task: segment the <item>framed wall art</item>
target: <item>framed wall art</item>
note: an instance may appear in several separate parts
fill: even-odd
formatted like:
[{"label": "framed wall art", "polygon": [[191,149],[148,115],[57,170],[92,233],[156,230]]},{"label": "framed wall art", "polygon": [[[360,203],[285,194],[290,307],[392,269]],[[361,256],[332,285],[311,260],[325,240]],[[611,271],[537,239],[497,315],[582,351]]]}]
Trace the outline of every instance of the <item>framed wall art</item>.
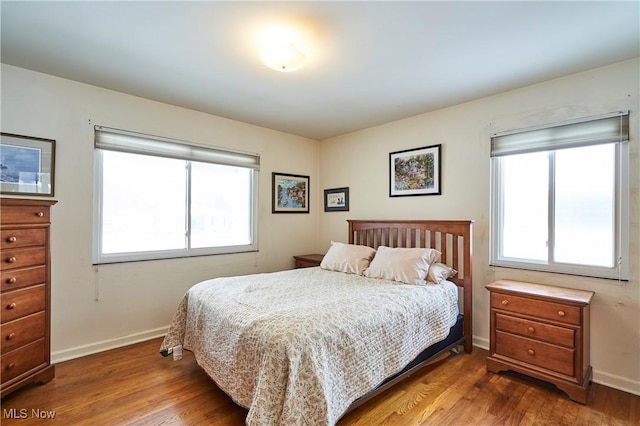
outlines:
[{"label": "framed wall art", "polygon": [[309,213],[309,176],[288,174],[272,172],[272,213]]},{"label": "framed wall art", "polygon": [[0,190],[2,194],[35,196],[54,196],[54,189],[55,145],[55,140],[24,136],[7,133],[0,133]]},{"label": "framed wall art", "polygon": [[425,147],[393,152],[389,154],[389,166],[390,174],[389,178],[390,186],[389,193],[390,197],[401,196],[434,195],[441,195],[441,145],[433,145]]},{"label": "framed wall art", "polygon": [[324,190],[324,212],[341,211],[349,211],[349,190],[348,186],[343,188],[339,188],[329,189]]}]

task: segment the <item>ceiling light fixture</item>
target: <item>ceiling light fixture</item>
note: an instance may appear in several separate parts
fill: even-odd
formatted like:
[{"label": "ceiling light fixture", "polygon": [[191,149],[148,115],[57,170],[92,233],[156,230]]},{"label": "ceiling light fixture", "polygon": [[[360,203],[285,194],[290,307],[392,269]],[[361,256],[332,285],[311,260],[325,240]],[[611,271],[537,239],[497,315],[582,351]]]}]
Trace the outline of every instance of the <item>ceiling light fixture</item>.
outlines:
[{"label": "ceiling light fixture", "polygon": [[263,47],[260,54],[260,58],[265,65],[272,69],[283,72],[291,72],[300,69],[306,65],[308,61],[308,57],[291,43],[286,44],[276,44]]},{"label": "ceiling light fixture", "polygon": [[261,36],[261,43],[260,57],[262,62],[269,68],[282,72],[292,72],[303,68],[308,62],[307,52],[301,47],[306,44],[302,41],[301,34],[290,27],[274,27],[264,30]]}]

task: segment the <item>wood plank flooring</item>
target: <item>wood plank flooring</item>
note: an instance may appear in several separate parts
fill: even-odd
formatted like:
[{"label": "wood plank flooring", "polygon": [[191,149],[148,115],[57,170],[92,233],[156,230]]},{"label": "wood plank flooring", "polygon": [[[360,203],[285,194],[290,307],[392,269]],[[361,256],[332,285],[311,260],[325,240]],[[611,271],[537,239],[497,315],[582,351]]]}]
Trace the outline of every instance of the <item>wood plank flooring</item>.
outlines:
[{"label": "wood plank flooring", "polygon": [[[56,365],[56,379],[45,385],[32,385],[2,399],[0,423],[4,425],[195,425],[236,426],[243,425],[246,411],[232,402],[197,365],[192,354],[186,351],[183,360],[175,362],[158,354],[161,339],[150,341],[62,363]],[[485,371],[486,351],[475,348],[471,356],[463,353],[424,369],[343,417],[336,426],[416,425],[640,425],[640,397],[596,384],[590,386],[587,406],[572,401],[552,386],[510,373],[496,375]]]}]

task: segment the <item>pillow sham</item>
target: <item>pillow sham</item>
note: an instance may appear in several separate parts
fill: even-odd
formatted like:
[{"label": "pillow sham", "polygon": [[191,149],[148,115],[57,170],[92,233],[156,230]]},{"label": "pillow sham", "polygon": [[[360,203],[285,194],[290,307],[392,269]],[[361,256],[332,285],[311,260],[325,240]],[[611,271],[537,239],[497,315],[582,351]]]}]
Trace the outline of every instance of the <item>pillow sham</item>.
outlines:
[{"label": "pillow sham", "polygon": [[327,270],[362,275],[369,265],[377,250],[367,246],[348,244],[332,241],[328,251],[321,262],[320,267]]},{"label": "pillow sham", "polygon": [[456,275],[458,271],[442,263],[434,263],[431,264],[428,272],[427,279],[430,282],[437,283],[448,280],[448,278],[452,277]]},{"label": "pillow sham", "polygon": [[391,280],[411,284],[424,284],[429,268],[431,264],[440,260],[441,253],[435,249],[415,248],[392,248],[384,246],[380,246],[364,275],[371,278],[378,278]]}]

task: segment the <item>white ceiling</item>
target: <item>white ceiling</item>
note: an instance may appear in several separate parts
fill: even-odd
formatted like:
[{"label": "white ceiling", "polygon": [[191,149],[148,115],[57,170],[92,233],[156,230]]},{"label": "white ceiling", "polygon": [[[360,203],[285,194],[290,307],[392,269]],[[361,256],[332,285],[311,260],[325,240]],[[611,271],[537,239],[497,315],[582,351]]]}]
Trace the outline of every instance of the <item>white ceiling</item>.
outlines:
[{"label": "white ceiling", "polygon": [[[1,59],[4,63],[298,135],[319,140],[563,76],[640,56],[640,6],[638,1],[500,2],[475,1],[353,2],[316,1],[280,2],[147,1],[141,2],[17,2],[1,0]],[[260,63],[256,35],[263,27],[287,22],[301,29],[309,45],[310,64],[305,68],[292,74],[273,71]]]}]

